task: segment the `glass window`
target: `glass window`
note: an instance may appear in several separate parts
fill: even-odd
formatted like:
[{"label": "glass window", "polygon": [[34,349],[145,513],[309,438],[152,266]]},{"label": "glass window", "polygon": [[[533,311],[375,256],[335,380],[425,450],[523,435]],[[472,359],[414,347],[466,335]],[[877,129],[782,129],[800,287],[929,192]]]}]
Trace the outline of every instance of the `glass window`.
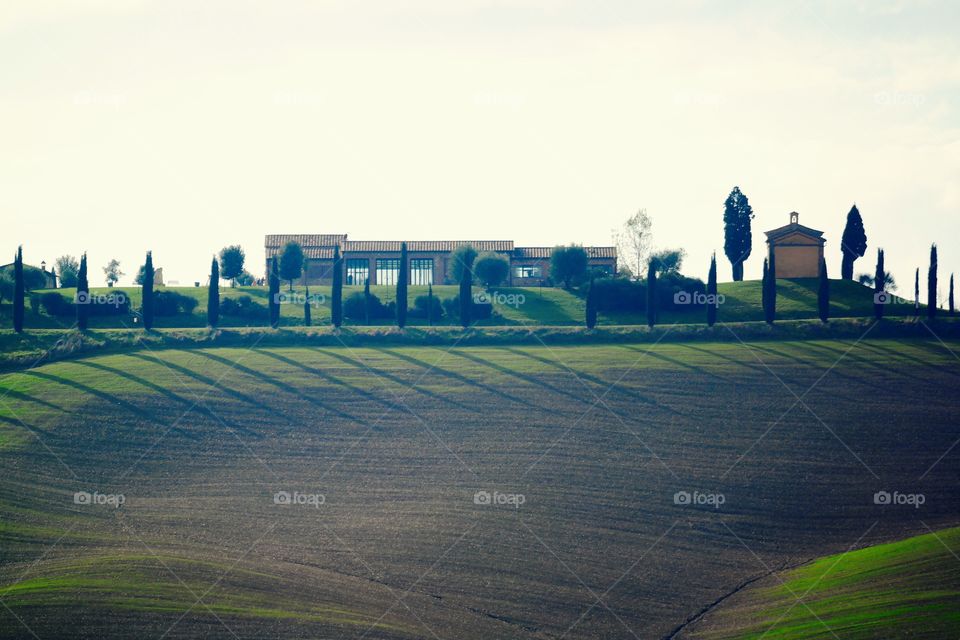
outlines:
[{"label": "glass window", "polygon": [[542,268],[538,266],[519,266],[514,268],[514,277],[519,279],[528,278],[540,278],[542,274]]},{"label": "glass window", "polygon": [[411,269],[411,274],[410,283],[414,285],[428,285],[433,283],[433,259],[413,259],[410,261]]},{"label": "glass window", "polygon": [[369,261],[366,259],[346,259],[346,284],[351,285],[363,285],[369,276]]},{"label": "glass window", "polygon": [[399,258],[391,258],[389,259],[376,259],[376,284],[381,285],[396,285],[399,274]]}]

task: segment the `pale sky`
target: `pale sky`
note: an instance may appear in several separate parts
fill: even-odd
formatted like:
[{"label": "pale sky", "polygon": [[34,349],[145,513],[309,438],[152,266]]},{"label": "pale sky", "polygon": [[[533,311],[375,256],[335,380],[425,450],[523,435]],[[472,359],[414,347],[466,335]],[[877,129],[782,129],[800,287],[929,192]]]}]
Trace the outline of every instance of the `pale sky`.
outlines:
[{"label": "pale sky", "polygon": [[[102,284],[101,267],[114,257],[121,261],[128,284],[149,248],[168,280],[204,281],[211,255],[227,244],[241,243],[253,273],[262,274],[263,236],[269,233],[348,233],[352,239],[513,239],[519,245],[610,244],[611,230],[641,207],[653,217],[656,246],[687,248],[686,273],[704,278],[711,250],[722,254],[722,202],[735,184],[748,194],[755,211],[753,256],[746,265],[747,278],[759,277],[764,231],[786,223],[788,211],[799,210],[802,223],[826,231],[830,273],[840,276],[839,240],[846,213],[855,201],[863,214],[870,247],[856,271],[872,272],[876,247],[883,246],[902,293],[912,291],[913,267],[925,269],[930,242],[940,243],[941,282],[960,262],[960,2],[678,2],[513,0],[295,1],[3,0],[0,9],[0,192],[3,261],[22,243],[28,264],[88,251],[93,284]],[[722,259],[720,278],[730,279],[729,263]]]}]

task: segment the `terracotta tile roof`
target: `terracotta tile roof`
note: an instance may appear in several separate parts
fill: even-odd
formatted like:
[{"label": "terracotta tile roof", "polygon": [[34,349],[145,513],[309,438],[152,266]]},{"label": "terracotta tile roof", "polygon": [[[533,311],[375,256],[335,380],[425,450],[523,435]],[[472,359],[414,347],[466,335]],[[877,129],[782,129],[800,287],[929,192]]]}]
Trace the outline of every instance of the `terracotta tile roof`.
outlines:
[{"label": "terracotta tile roof", "polygon": [[326,247],[331,248],[337,245],[342,245],[347,239],[347,234],[278,234],[265,236],[265,248],[278,248],[282,249],[288,242],[297,242],[302,248],[306,249],[310,247]]},{"label": "terracotta tile roof", "polygon": [[[450,252],[459,246],[469,244],[479,251],[501,251],[508,252],[514,250],[513,241],[407,241],[408,252]],[[401,248],[401,241],[346,241],[343,248],[347,252],[399,252]]]},{"label": "terracotta tile roof", "polygon": [[[514,256],[518,258],[549,259],[554,247],[517,247],[514,252]],[[617,258],[616,247],[608,246],[610,247],[583,247],[587,253],[589,258]]]}]

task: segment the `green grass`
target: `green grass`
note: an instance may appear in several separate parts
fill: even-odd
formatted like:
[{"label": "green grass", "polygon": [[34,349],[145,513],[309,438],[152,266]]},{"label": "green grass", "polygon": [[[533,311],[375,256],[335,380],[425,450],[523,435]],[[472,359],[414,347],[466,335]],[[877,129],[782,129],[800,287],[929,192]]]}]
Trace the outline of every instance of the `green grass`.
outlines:
[{"label": "green grass", "polygon": [[762,637],[783,640],[805,640],[837,636],[844,638],[933,638],[956,637],[960,628],[960,527],[825,557],[766,581],[770,586],[748,588],[733,601],[712,613],[704,628],[693,637],[715,640],[727,639],[748,640]]},{"label": "green grass", "polygon": [[[555,288],[496,287],[511,303],[495,303],[496,317],[478,323],[483,326],[500,325],[540,325],[545,326],[582,325],[584,321],[584,301],[579,294]],[[727,322],[762,321],[760,282],[756,281],[720,283],[717,291],[726,298],[719,310],[720,320]],[[798,279],[778,281],[778,317],[782,319],[807,319],[817,317],[817,279]],[[831,315],[836,318],[873,316],[873,291],[852,281],[834,280],[831,284]],[[207,288],[177,287],[172,290],[198,300],[193,314],[156,318],[156,327],[202,327],[206,325]],[[705,311],[701,308],[680,309],[659,314],[662,323],[704,323]],[[48,317],[45,312],[35,315],[28,310],[26,326],[38,328],[65,328],[73,325],[73,318]],[[646,313],[600,314],[600,325],[642,325],[647,323]],[[313,307],[312,318],[315,325],[328,324],[330,320],[329,287],[311,287],[309,292],[325,296],[325,301]],[[220,288],[221,298],[249,296],[266,306],[268,294],[265,287]],[[281,308],[281,325],[290,326],[303,325],[302,305],[284,304]],[[132,317],[91,318],[91,326],[100,328],[134,326]],[[130,298],[134,309],[141,305],[139,287],[119,287],[114,289],[94,288],[93,293],[102,294],[122,292]],[[371,291],[385,303],[395,300],[395,286],[372,286]],[[913,305],[901,302],[887,306],[886,315],[900,316],[913,314]],[[433,294],[441,299],[457,297],[458,287],[450,285],[436,285]],[[221,326],[250,326],[257,322],[223,316]],[[428,293],[425,286],[410,286],[409,303],[412,308],[416,297]],[[0,318],[10,326],[10,303],[0,306]],[[426,320],[410,317],[410,326],[427,325]],[[354,291],[361,291],[362,287],[344,287],[344,298]],[[71,298],[75,293],[73,289],[60,289],[61,294]],[[374,324],[391,325],[391,320],[379,320]],[[304,293],[303,287],[293,287],[297,293]],[[445,318],[440,324],[451,324]]]}]

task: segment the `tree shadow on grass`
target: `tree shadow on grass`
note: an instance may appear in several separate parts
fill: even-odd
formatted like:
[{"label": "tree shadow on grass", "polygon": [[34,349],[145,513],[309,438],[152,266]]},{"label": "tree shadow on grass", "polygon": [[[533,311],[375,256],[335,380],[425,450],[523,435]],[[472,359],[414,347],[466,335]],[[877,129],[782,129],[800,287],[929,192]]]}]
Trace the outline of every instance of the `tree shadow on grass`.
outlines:
[{"label": "tree shadow on grass", "polygon": [[[285,384],[266,374],[252,368],[202,350],[197,350],[193,353],[238,371],[262,381],[282,391],[295,396],[306,402],[340,417],[357,423],[367,427],[366,422],[353,415],[329,405],[315,398],[309,396],[292,386]],[[278,413],[278,409],[274,406],[267,409],[274,413]]]},{"label": "tree shadow on grass", "polygon": [[[856,353],[856,349],[835,349],[825,345],[818,345],[806,344],[805,346],[812,350],[820,350],[834,359],[831,365],[841,360],[849,361],[885,374],[894,373],[924,383],[924,378],[905,371],[901,368],[891,368],[877,363]],[[841,373],[834,367],[831,374],[868,385],[874,384],[875,380],[858,379]],[[864,347],[866,341],[861,341],[856,344],[857,348]]]},{"label": "tree shadow on grass", "polygon": [[721,376],[706,369],[660,353],[653,349],[646,349],[637,347],[630,345],[620,345],[622,348],[641,353],[662,361],[682,368],[698,374],[706,375],[723,382],[729,381]]},{"label": "tree shadow on grass", "polygon": [[[960,363],[954,364],[948,361],[947,365],[939,365],[914,355],[875,343],[868,343],[864,340],[863,346],[882,354],[896,357],[905,363],[930,369],[936,372],[960,377],[960,371],[956,369]],[[926,342],[911,342],[910,345],[940,357],[946,356],[956,363],[955,356],[949,349],[938,343]]]},{"label": "tree shadow on grass", "polygon": [[552,393],[570,398],[575,401],[590,405],[595,404],[590,399],[577,396],[562,388],[538,379],[534,376],[526,375],[522,374],[503,366],[482,358],[473,354],[454,349],[450,349],[449,353],[486,367],[490,368],[498,372],[515,378],[523,382],[538,386]]},{"label": "tree shadow on grass", "polygon": [[564,373],[574,375],[582,380],[586,380],[601,387],[604,391],[597,395],[602,399],[607,392],[615,393],[633,400],[639,401],[649,406],[658,408],[675,415],[684,415],[678,411],[651,398],[643,395],[631,389],[626,389],[618,385],[581,371],[576,371],[558,361],[535,355],[529,352],[512,347],[502,347],[507,351],[553,367]]},{"label": "tree shadow on grass", "polygon": [[[22,401],[35,403],[47,408],[63,413],[67,412],[67,410],[46,400],[34,397],[24,392],[18,391],[14,389],[8,389],[0,393],[0,398],[7,397]],[[0,408],[2,408],[3,401],[0,399]]]},{"label": "tree shadow on grass", "polygon": [[332,384],[345,388],[362,397],[392,410],[404,411],[401,407],[376,395],[365,389],[341,379],[329,373],[296,360],[279,354],[270,350],[256,349],[254,353],[274,359],[289,366],[297,368]]},{"label": "tree shadow on grass", "polygon": [[444,369],[436,365],[432,365],[416,358],[381,347],[373,347],[378,351],[395,358],[421,368],[430,373],[436,372],[438,374],[456,381],[460,383],[474,387],[501,398],[527,407],[540,410],[545,409],[530,402],[501,390],[458,373]]},{"label": "tree shadow on grass", "polygon": [[60,384],[74,389],[83,393],[91,395],[109,404],[120,406],[139,418],[145,421],[173,430],[190,439],[197,439],[196,435],[175,426],[165,425],[157,420],[154,416],[140,407],[128,401],[114,395],[67,378],[44,372],[34,370],[23,371],[23,375],[29,375],[44,380]]},{"label": "tree shadow on grass", "polygon": [[742,361],[718,351],[713,351],[684,342],[678,342],[675,346],[723,360],[755,371],[766,375],[770,374],[764,366],[756,362],[756,358],[751,355],[749,361]]},{"label": "tree shadow on grass", "polygon": [[[815,360],[807,360],[793,354],[770,347],[767,342],[763,346],[753,343],[747,347],[762,353],[787,360],[814,371],[824,371],[835,377],[855,383],[863,384],[864,380],[859,378],[842,372],[835,367],[831,369],[827,367],[836,363],[836,359],[830,362],[825,366],[823,362]],[[813,347],[810,343],[806,342],[802,346],[810,351],[814,351]],[[834,355],[832,351],[827,349],[821,349],[821,351],[826,350],[828,356]],[[842,356],[842,352],[837,352],[836,357]]]},{"label": "tree shadow on grass", "polygon": [[[469,406],[447,397],[429,390],[417,386],[413,386],[407,381],[391,373],[381,370],[376,370],[376,375],[390,381],[435,400],[449,404],[463,410],[476,412],[477,408]],[[329,350],[319,349],[313,349],[316,353],[324,355],[349,365],[359,370],[369,370],[373,368],[356,359]],[[339,380],[340,384],[349,384]],[[400,407],[406,412],[407,407]],[[405,396],[401,393],[401,399]],[[385,399],[380,402],[388,402]]]}]

